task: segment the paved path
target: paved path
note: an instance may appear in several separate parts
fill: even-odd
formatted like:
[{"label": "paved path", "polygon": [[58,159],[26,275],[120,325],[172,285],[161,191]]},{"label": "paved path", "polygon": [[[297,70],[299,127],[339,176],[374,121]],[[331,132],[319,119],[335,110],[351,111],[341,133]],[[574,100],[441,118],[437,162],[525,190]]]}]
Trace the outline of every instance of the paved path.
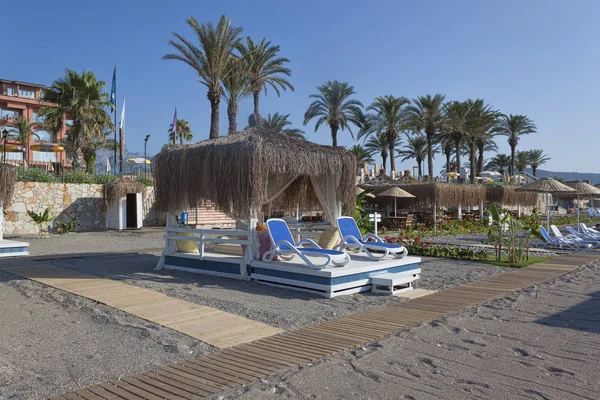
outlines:
[{"label": "paved path", "polygon": [[17,261],[1,267],[5,272],[39,282],[55,288],[93,300],[139,317],[146,320],[180,332],[220,348],[225,348],[281,333],[280,329],[226,312],[167,296],[158,292],[79,272],[31,261]]},{"label": "paved path", "polygon": [[[587,253],[560,257],[548,262],[509,272],[502,275],[415,299],[408,302],[306,327],[296,331],[283,333],[213,353],[208,356],[164,367],[145,373],[90,387],[54,398],[58,400],[91,400],[124,399],[133,400],[186,399],[191,400],[210,396],[230,389],[234,389],[287,370],[308,364],[389,336],[403,329],[413,327],[417,325],[492,299],[499,298],[510,292],[537,284],[567,273],[582,265],[598,259],[600,255]],[[537,398],[545,398],[542,392],[531,389],[528,393]],[[343,392],[332,398],[346,398],[347,393]],[[551,373],[559,370],[547,370]]]}]

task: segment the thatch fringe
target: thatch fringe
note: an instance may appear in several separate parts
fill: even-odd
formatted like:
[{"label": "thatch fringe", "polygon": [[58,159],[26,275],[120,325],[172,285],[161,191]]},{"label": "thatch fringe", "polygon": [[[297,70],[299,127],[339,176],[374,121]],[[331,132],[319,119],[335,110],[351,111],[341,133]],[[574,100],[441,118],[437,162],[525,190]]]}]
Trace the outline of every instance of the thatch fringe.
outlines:
[{"label": "thatch fringe", "polygon": [[505,206],[535,206],[537,203],[538,197],[537,193],[529,192],[517,191],[515,186],[486,186],[486,202],[489,203],[503,204]]},{"label": "thatch fringe", "polygon": [[[235,134],[201,142],[184,147],[165,150],[155,157],[154,173],[157,203],[160,210],[174,212],[193,207],[201,200],[211,200],[224,212],[235,218],[245,218],[257,216],[267,199],[267,183],[270,175],[279,175],[284,174],[301,177],[305,181],[294,183],[299,186],[306,185],[306,179],[311,176],[339,174],[341,176],[337,190],[337,197],[349,211],[353,209],[357,164],[355,156],[344,148],[319,145],[308,141],[291,138],[261,127],[256,127]],[[284,196],[288,205],[299,202],[302,196],[308,196],[311,192],[307,190],[295,194],[289,187]]]},{"label": "thatch fringe", "polygon": [[460,204],[464,206],[471,205],[478,205],[485,200],[485,189],[482,185],[464,184],[454,184],[433,182],[423,183],[405,184],[399,183],[390,179],[385,184],[375,185],[370,184],[374,181],[359,185],[361,188],[373,190],[376,195],[393,186],[396,186],[415,196],[415,205],[419,206],[430,207],[435,203],[437,207],[455,207]]},{"label": "thatch fringe", "polygon": [[119,178],[103,185],[103,196],[106,201],[110,204],[115,204],[122,198],[131,193],[141,193],[145,196],[147,187],[142,183],[132,179],[126,178]]},{"label": "thatch fringe", "polygon": [[0,199],[3,203],[3,207],[7,208],[11,203],[15,188],[17,179],[17,171],[16,167],[8,164],[0,164]]}]

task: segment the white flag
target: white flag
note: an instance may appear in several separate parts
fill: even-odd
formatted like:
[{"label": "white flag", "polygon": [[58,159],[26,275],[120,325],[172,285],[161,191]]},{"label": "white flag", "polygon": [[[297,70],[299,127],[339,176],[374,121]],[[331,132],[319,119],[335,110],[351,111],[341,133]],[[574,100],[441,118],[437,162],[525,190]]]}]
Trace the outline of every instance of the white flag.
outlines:
[{"label": "white flag", "polygon": [[106,172],[110,172],[111,170],[110,162],[108,156],[106,159]]},{"label": "white flag", "polygon": [[125,97],[123,100],[122,108],[119,125],[119,128],[122,129],[124,128],[125,109]]}]

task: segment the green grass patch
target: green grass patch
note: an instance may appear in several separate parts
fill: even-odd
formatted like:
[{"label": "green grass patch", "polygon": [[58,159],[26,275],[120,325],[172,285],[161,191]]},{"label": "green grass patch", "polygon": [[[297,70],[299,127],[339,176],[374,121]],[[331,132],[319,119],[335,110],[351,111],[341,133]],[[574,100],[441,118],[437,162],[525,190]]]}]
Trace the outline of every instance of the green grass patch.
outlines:
[{"label": "green grass patch", "polygon": [[508,256],[502,256],[502,261],[498,262],[494,260],[488,260],[484,263],[505,267],[518,268],[523,268],[533,264],[539,263],[551,260],[555,257],[553,256],[530,256],[528,260],[523,260],[517,263],[512,263],[512,264],[508,262]]}]

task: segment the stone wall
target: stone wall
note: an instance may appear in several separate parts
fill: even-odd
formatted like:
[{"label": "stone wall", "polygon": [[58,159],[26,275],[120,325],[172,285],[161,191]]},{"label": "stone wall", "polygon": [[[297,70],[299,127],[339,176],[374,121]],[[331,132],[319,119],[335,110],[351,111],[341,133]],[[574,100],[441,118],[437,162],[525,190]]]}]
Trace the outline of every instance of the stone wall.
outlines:
[{"label": "stone wall", "polygon": [[[4,233],[8,235],[15,234],[36,234],[39,230],[27,213],[28,209],[40,214],[48,207],[52,216],[56,219],[67,222],[76,217],[78,224],[75,231],[106,230],[106,218],[104,202],[102,198],[102,185],[25,182],[18,182],[14,193],[12,205],[6,209]],[[158,214],[154,212],[154,191],[152,187],[148,187],[143,206],[145,226],[156,226],[164,223],[163,218]],[[50,226],[50,231],[54,231],[58,225],[54,221]]]}]

